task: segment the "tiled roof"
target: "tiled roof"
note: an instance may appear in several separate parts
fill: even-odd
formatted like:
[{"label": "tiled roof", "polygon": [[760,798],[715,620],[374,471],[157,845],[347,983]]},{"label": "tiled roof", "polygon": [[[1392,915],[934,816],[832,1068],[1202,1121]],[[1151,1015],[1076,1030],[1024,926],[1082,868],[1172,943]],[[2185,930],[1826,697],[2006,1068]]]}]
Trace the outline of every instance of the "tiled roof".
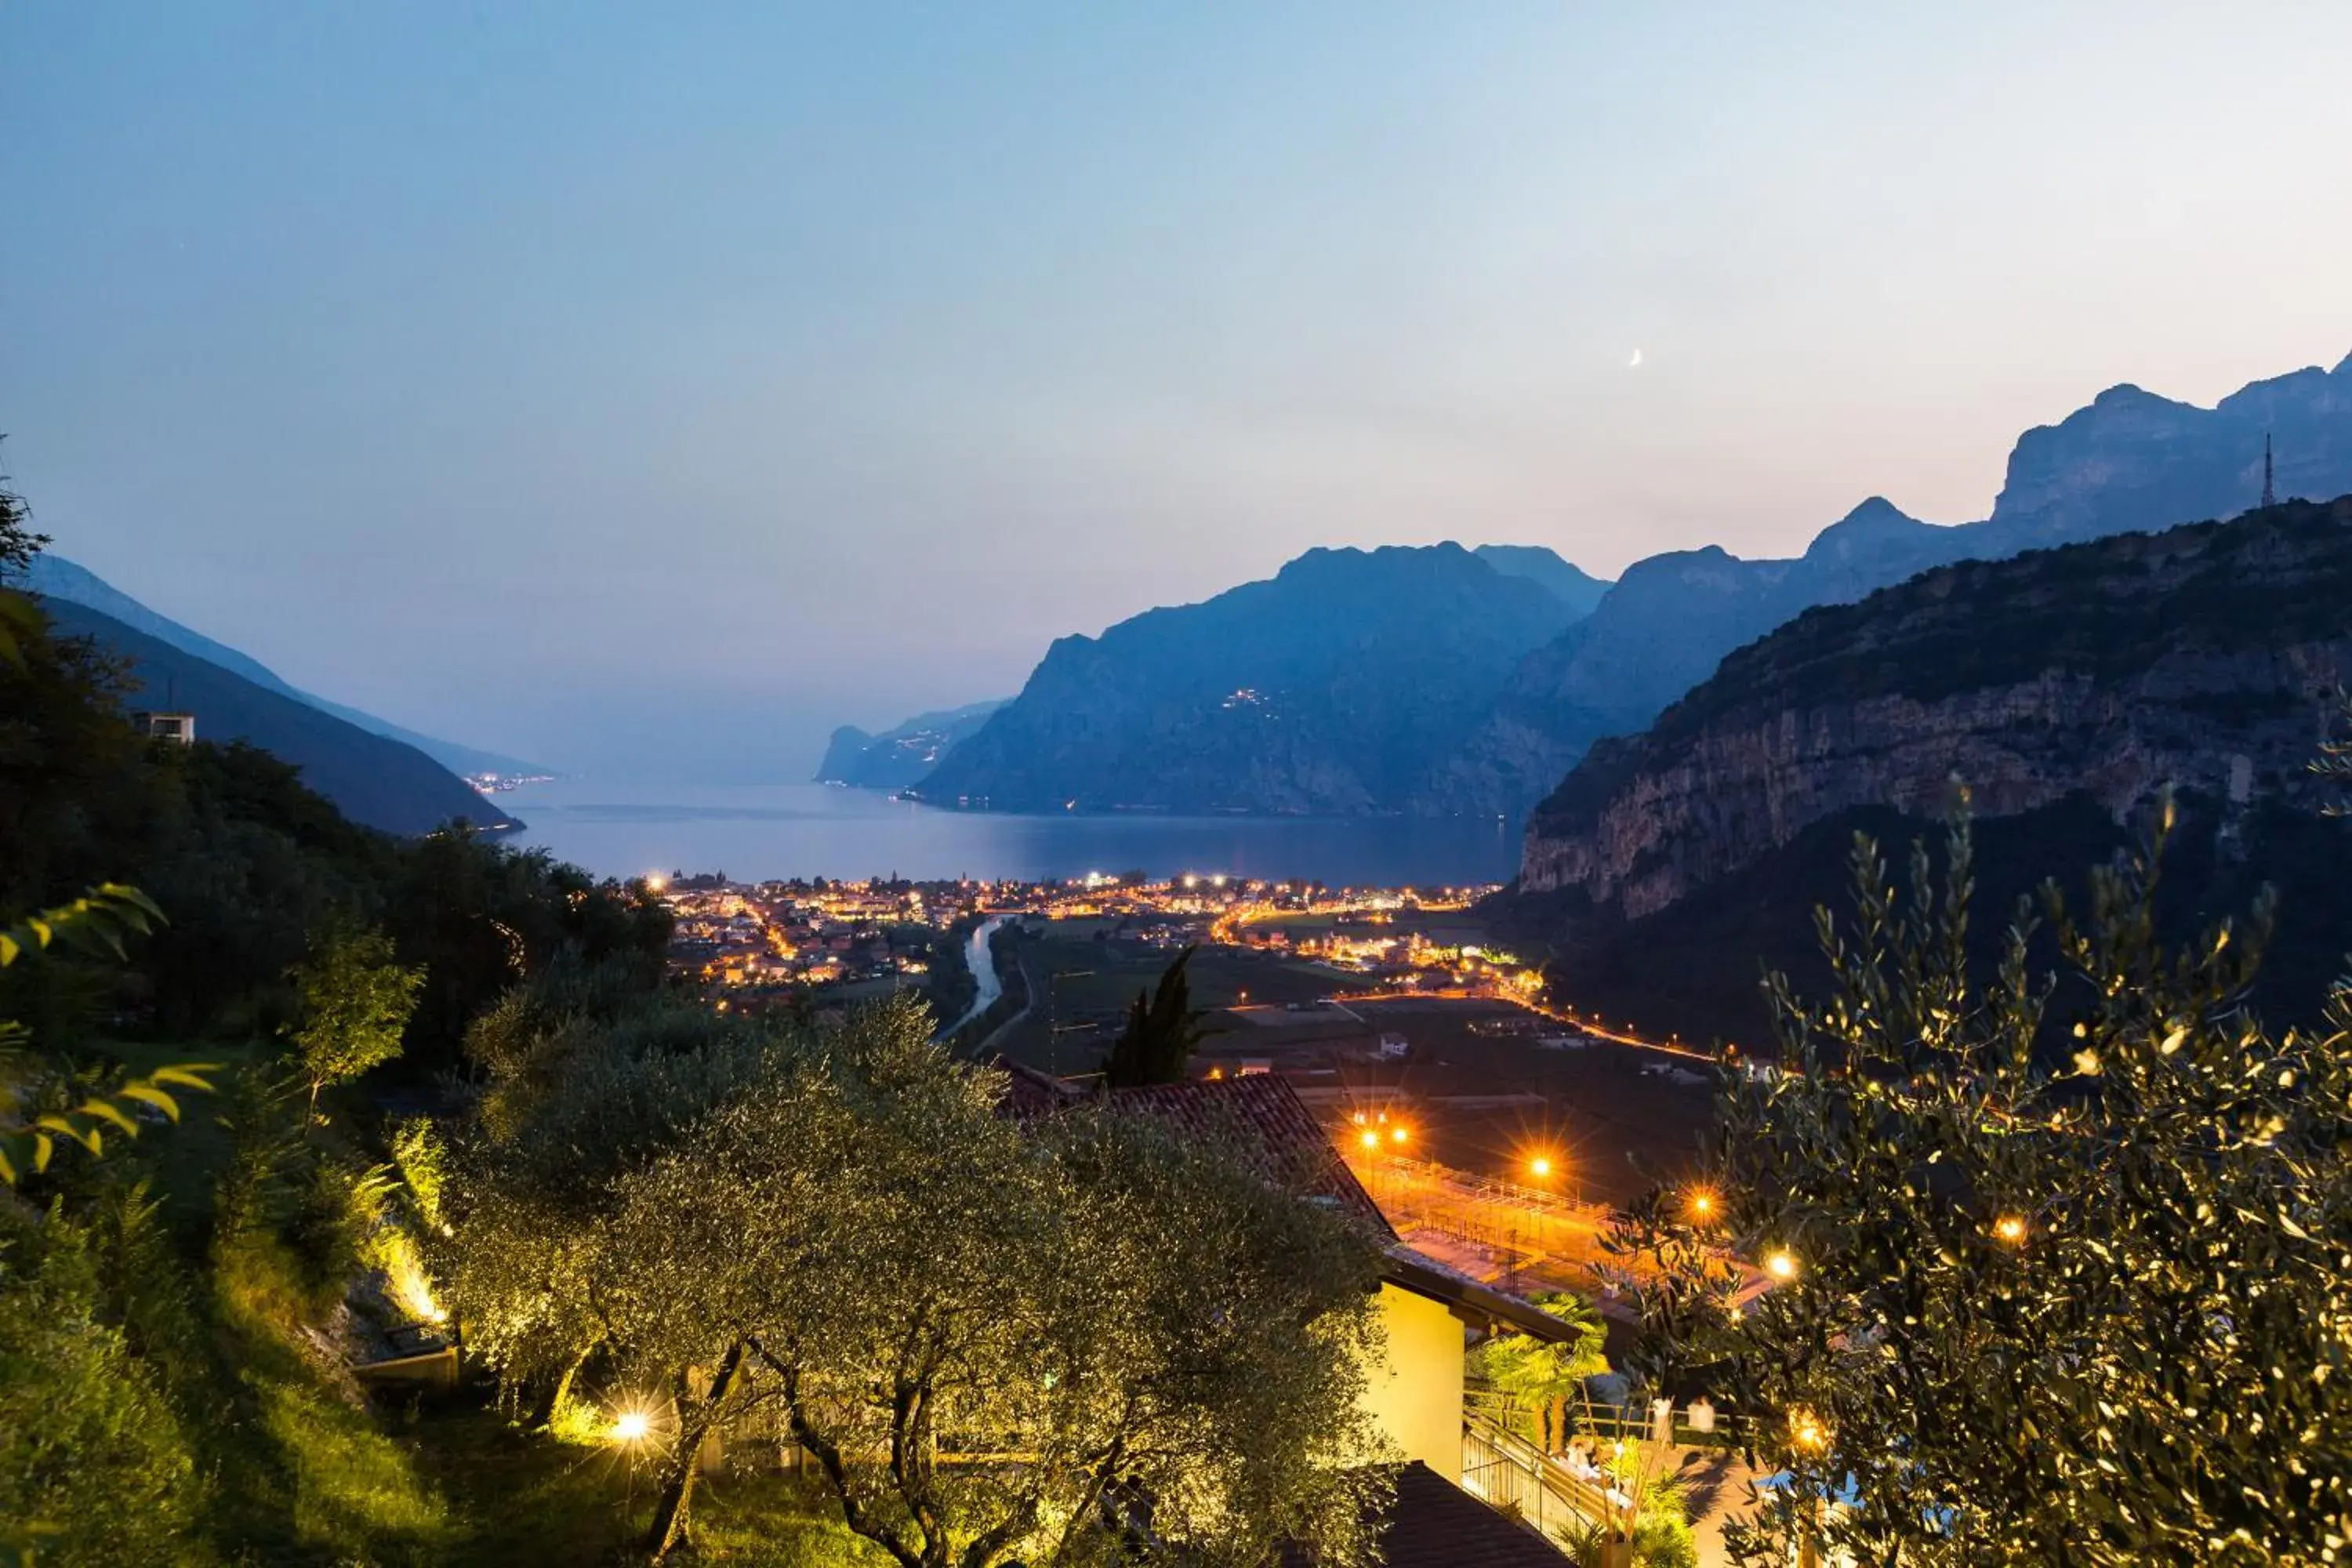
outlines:
[{"label": "tiled roof", "polygon": [[1273,1073],[1111,1090],[1108,1103],[1118,1111],[1149,1115],[1195,1137],[1228,1139],[1265,1176],[1315,1198],[1323,1199],[1373,1227],[1379,1236],[1393,1240],[1394,1233],[1372,1199],[1334,1149],[1328,1133],[1286,1080]]},{"label": "tiled roof", "polygon": [[1060,1079],[998,1054],[992,1058],[988,1066],[1007,1075],[1009,1080],[1001,1110],[1013,1118],[1022,1119],[1047,1113],[1085,1097],[1082,1090]]},{"label": "tiled roof", "polygon": [[[1378,1553],[1385,1568],[1562,1568],[1574,1561],[1529,1526],[1509,1520],[1417,1461],[1403,1468],[1396,1476],[1395,1497],[1378,1521]],[[1313,1558],[1295,1546],[1283,1552],[1283,1568],[1315,1568]]]},{"label": "tiled roof", "polygon": [[1447,1303],[1456,1313],[1494,1331],[1516,1331],[1549,1343],[1571,1342],[1581,1336],[1578,1328],[1548,1313],[1529,1300],[1479,1280],[1400,1241],[1387,1249],[1384,1278],[1406,1289]]},{"label": "tiled roof", "polygon": [[[1222,1138],[1266,1178],[1324,1202],[1369,1225],[1384,1241],[1394,1241],[1394,1234],[1374,1202],[1338,1154],[1326,1130],[1286,1080],[1268,1073],[1109,1090],[1104,1101],[1115,1111],[1151,1117],[1194,1138]],[[1097,1094],[999,1056],[990,1065],[1008,1076],[1003,1110],[1017,1119],[1046,1115],[1070,1105],[1097,1099]]]}]

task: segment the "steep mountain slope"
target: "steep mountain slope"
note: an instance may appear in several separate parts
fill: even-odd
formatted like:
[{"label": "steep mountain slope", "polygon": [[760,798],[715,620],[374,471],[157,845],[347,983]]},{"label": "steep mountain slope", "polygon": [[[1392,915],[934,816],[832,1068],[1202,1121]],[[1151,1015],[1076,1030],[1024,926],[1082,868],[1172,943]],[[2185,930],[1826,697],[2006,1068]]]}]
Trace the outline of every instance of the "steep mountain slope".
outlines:
[{"label": "steep mountain slope", "polygon": [[1724,656],[1813,605],[1846,603],[1937,565],[2229,514],[2256,502],[2262,491],[2265,437],[2274,439],[2280,496],[2330,496],[2352,489],[2352,356],[2330,374],[2315,367],[2250,385],[2207,410],[2126,386],[2112,388],[2057,425],[2027,431],[2016,443],[1990,519],[1947,528],[1912,519],[1874,497],[1816,538],[1801,558],[1746,562],[1717,548],[1657,555],[1630,567],[1586,621],[1526,659],[1446,777],[1443,803],[1459,809],[1517,810],[1540,796],[1596,738],[1635,731],[1713,670]]},{"label": "steep mountain slope", "polygon": [[1593,577],[1550,549],[1542,546],[1486,544],[1475,548],[1474,554],[1505,574],[1527,577],[1549,590],[1580,616],[1591,614],[1611,586],[1608,581]]},{"label": "steep mountain slope", "polygon": [[923,713],[877,735],[846,724],[834,731],[814,782],[894,791],[915,784],[937,764],[953,746],[975,732],[1006,700],[992,700],[950,710]]},{"label": "steep mountain slope", "polygon": [[171,707],[195,714],[197,739],[223,743],[241,739],[299,768],[303,783],[325,795],[352,820],[400,836],[425,833],[461,816],[481,827],[504,831],[522,826],[419,750],[373,733],[82,605],[45,595],[42,606],[61,635],[87,637],[130,660],[137,689],[126,695],[130,706]]},{"label": "steep mountain slope", "polygon": [[1199,605],[1154,610],[1112,626],[1100,637],[1057,639],[1020,693],[918,786],[928,800],[1003,810],[1123,809],[1355,814],[1413,808],[1434,763],[1452,753],[1524,654],[1568,626],[1575,613],[1550,591],[1449,543],[1423,548],[1312,551],[1285,565],[1275,578],[1243,585]]},{"label": "steep mountain slope", "polygon": [[48,598],[83,605],[262,688],[290,698],[371,732],[417,748],[446,767],[463,774],[541,775],[551,770],[508,756],[426,736],[293,687],[257,660],[155,612],[78,563],[47,552],[33,558],[25,585]]},{"label": "steep mountain slope", "polygon": [[[1944,567],[1849,605],[1818,607],[1734,655],[1642,734],[1600,741],[1529,819],[1516,894],[1566,946],[1570,973],[1589,975],[1629,945],[1678,956],[1677,984],[1702,988],[1727,963],[1752,978],[1754,953],[1710,946],[1694,934],[1736,902],[1797,934],[1808,929],[1798,887],[1822,891],[1822,878],[1794,851],[1833,859],[1855,821],[1926,823],[1940,814],[1956,776],[1985,817],[2075,822],[2059,839],[2095,850],[2115,833],[2168,782],[2190,794],[2218,866],[2260,854],[2248,824],[2273,819],[2272,842],[2308,834],[2276,820],[2315,818],[2324,793],[2307,770],[2339,685],[2352,680],[2352,497],[2323,506],[2300,501],[2214,522]],[[2083,857],[2069,853],[2041,869],[2065,871]]]}]

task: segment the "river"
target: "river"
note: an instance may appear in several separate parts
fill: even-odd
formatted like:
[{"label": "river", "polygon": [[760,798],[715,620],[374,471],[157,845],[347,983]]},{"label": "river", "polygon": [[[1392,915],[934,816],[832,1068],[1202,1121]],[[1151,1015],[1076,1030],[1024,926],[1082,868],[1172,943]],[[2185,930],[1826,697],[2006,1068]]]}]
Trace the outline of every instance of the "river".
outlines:
[{"label": "river", "polygon": [[972,933],[967,944],[966,961],[979,985],[973,1002],[964,1014],[937,1032],[937,1038],[947,1039],[967,1023],[982,1015],[1003,994],[1003,984],[992,957],[991,938],[1009,917],[996,916],[984,921]]},{"label": "river", "polygon": [[1318,880],[1339,886],[1444,886],[1506,880],[1517,870],[1518,826],[1498,818],[1318,818],[1078,815],[1022,816],[961,812],[898,801],[876,793],[817,785],[635,786],[567,778],[500,794],[498,804],[529,825],[518,840],[606,876],[627,877],[656,871],[722,872],[741,881],[797,877],[1030,879],[1141,870],[1158,876],[1195,873]]}]

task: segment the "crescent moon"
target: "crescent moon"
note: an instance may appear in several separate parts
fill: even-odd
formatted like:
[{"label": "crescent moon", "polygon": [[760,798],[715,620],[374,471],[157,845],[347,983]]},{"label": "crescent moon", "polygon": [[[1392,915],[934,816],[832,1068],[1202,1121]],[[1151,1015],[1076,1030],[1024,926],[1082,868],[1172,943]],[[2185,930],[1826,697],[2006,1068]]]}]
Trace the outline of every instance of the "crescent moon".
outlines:
[{"label": "crescent moon", "polygon": [[1643,363],[1643,356],[1642,349],[1636,348],[1632,353],[1628,363],[1628,368],[1638,368]]}]

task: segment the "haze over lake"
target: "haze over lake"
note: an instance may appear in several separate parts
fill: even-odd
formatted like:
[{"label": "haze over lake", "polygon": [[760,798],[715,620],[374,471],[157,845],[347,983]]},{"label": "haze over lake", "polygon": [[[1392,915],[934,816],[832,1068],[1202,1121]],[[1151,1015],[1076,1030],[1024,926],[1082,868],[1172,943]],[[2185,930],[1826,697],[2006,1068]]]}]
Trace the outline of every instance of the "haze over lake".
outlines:
[{"label": "haze over lake", "polygon": [[547,849],[603,876],[627,877],[653,871],[721,871],[743,881],[814,876],[859,879],[893,873],[910,879],[1041,879],[1141,869],[1160,876],[1192,871],[1318,880],[1337,885],[1419,886],[1503,881],[1516,871],[1520,826],[1499,818],[1325,818],[994,815],[950,811],[898,801],[877,793],[810,784],[723,786],[634,785],[568,778],[501,795],[499,803],[530,825],[517,842]]}]

